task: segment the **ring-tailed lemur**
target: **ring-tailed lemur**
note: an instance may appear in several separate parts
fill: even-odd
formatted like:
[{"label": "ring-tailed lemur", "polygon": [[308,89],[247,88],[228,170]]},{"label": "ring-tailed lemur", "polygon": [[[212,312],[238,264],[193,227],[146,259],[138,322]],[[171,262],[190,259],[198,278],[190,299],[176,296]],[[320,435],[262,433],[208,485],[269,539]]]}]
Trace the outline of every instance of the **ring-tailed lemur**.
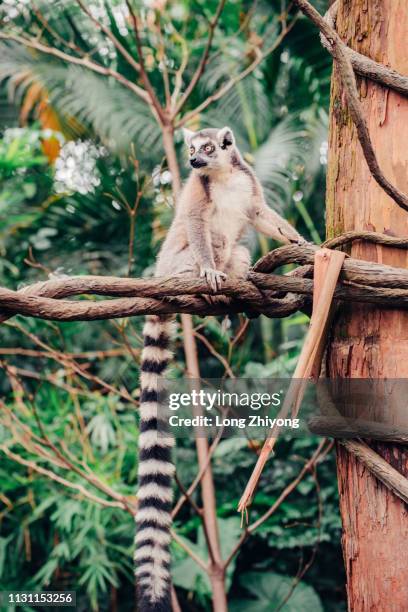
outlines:
[{"label": "ring-tailed lemur", "polygon": [[[157,276],[187,275],[191,277],[204,277],[214,293],[221,289],[224,278],[245,278],[250,264],[249,252],[239,241],[249,225],[269,236],[286,243],[304,241],[295,229],[265,203],[262,188],[252,169],[245,162],[236,147],[232,129],[225,127],[221,129],[205,129],[198,132],[185,131],[185,140],[189,150],[189,159],[192,171],[181,193],[173,221],[158,256],[156,271]],[[172,320],[167,316],[148,316],[144,328],[144,348],[142,353],[141,376],[139,458],[139,478],[135,567],[138,588],[140,612],[170,611],[170,539],[173,465],[171,459],[171,439],[157,433],[161,418],[158,412],[158,397],[160,382],[171,356],[168,346],[171,333]]]}]

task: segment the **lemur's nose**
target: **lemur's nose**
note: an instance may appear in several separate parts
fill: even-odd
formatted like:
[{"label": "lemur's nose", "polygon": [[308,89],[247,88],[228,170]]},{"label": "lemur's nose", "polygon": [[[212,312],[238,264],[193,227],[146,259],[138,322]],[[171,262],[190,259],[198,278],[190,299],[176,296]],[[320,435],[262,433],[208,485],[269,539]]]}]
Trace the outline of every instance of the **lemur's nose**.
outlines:
[{"label": "lemur's nose", "polygon": [[200,168],[206,166],[207,164],[201,160],[194,157],[195,158],[190,158],[190,163],[193,168]]}]

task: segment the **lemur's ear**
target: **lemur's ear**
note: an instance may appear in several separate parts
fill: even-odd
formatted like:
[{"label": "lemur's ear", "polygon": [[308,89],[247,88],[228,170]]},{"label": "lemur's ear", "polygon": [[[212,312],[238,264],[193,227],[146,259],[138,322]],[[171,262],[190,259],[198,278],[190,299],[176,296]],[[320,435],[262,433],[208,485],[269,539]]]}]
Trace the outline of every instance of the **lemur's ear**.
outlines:
[{"label": "lemur's ear", "polygon": [[222,149],[226,149],[230,146],[235,144],[235,139],[232,131],[231,128],[230,128],[226,126],[219,130],[217,134],[217,138],[220,145]]},{"label": "lemur's ear", "polygon": [[195,132],[190,130],[186,128],[183,128],[183,132],[184,140],[187,145],[189,145],[193,136],[194,136]]}]

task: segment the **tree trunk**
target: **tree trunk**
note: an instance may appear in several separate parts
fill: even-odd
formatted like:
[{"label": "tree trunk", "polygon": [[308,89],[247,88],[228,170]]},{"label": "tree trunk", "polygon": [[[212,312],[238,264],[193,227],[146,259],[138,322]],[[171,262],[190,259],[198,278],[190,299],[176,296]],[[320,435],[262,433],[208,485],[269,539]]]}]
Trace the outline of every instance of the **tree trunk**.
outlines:
[{"label": "tree trunk", "polygon": [[[408,507],[372,476],[343,447],[337,446],[337,464],[343,534],[342,540],[347,578],[348,607],[354,611],[400,611],[408,608]],[[371,177],[344,102],[344,96],[335,72],[332,83],[327,196],[327,234],[331,237],[348,230],[371,230],[397,236],[408,236],[408,215],[387,196]],[[328,353],[328,370],[331,377],[364,378],[408,378],[408,312],[351,304],[342,308]],[[340,3],[336,27],[343,40],[352,48],[403,73],[408,75],[408,13],[406,0],[345,0]],[[360,98],[380,165],[388,178],[402,191],[408,193],[408,100],[371,82],[359,79]],[[353,257],[408,268],[408,252],[360,242],[353,245],[350,251]],[[408,476],[408,452],[401,445],[377,443],[370,445],[403,474]]]}]

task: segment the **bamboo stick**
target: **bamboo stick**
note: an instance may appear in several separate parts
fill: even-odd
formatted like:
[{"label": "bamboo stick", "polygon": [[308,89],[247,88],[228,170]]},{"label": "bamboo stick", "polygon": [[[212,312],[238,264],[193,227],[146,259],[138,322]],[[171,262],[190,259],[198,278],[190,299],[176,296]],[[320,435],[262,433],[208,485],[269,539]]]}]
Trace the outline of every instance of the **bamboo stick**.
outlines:
[{"label": "bamboo stick", "polygon": [[[317,295],[308,332],[287,394],[277,419],[284,418],[291,412],[293,418],[297,415],[305,390],[306,383],[311,374],[317,357],[321,357],[327,325],[336,286],[346,253],[324,249],[319,249],[315,254],[315,290]],[[266,462],[274,448],[281,428],[274,426],[265,442],[238,506],[238,511],[244,513],[250,504],[256,487]]]}]

